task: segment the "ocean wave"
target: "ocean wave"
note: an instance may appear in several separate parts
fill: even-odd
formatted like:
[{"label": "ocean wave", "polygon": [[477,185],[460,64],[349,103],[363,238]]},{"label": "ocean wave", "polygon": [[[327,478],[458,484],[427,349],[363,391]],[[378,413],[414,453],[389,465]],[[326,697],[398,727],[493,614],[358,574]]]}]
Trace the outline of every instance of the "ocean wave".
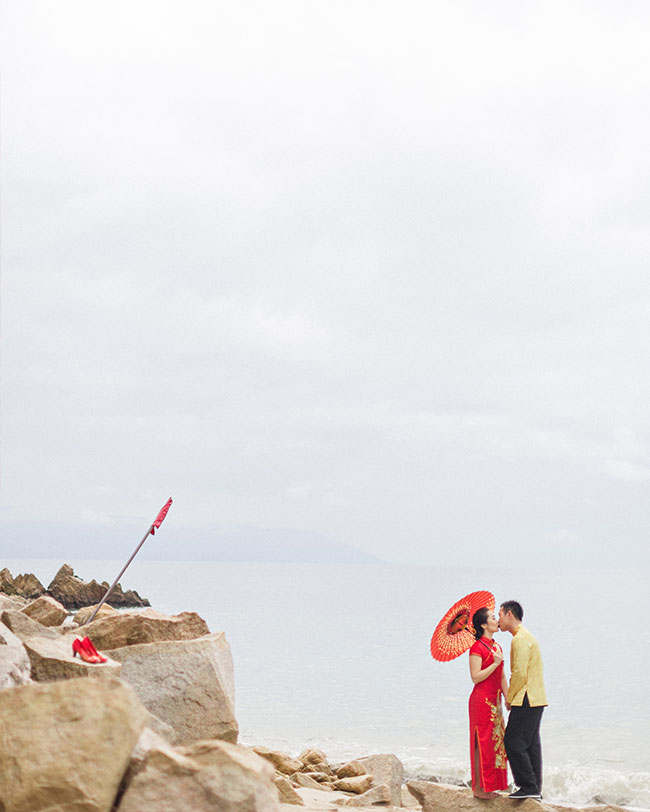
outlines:
[{"label": "ocean wave", "polygon": [[576,806],[595,804],[607,804],[650,810],[650,772],[625,772],[616,770],[598,769],[574,765],[567,765],[561,768],[551,767],[544,771],[544,794],[549,800],[556,799],[560,802]]},{"label": "ocean wave", "polygon": [[[650,772],[629,772],[587,767],[574,764],[569,764],[562,767],[548,767],[544,769],[544,781],[543,794],[545,800],[567,806],[581,807],[600,804],[620,806],[639,810],[650,811]],[[403,758],[406,779],[432,780],[462,786],[469,786],[470,772],[468,763],[441,758],[434,761],[424,761],[420,758]]]}]

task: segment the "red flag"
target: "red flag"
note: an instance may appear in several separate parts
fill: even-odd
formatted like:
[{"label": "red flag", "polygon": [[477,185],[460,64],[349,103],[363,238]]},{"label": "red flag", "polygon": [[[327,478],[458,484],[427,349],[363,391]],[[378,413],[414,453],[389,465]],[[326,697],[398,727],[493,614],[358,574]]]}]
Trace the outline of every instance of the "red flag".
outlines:
[{"label": "red flag", "polygon": [[151,534],[155,536],[155,529],[160,527],[167,514],[172,502],[171,496],[159,512],[151,527]]}]

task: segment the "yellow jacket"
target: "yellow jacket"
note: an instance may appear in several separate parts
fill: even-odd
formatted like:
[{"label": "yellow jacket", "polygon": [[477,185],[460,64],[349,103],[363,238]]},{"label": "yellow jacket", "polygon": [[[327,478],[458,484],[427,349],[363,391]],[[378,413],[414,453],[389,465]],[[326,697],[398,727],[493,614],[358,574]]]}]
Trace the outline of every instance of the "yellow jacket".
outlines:
[{"label": "yellow jacket", "polygon": [[519,625],[513,637],[510,650],[511,676],[507,698],[508,703],[512,706],[522,706],[525,694],[528,694],[528,700],[531,707],[545,706],[548,704],[543,679],[543,667],[540,649],[535,638],[523,625]]}]

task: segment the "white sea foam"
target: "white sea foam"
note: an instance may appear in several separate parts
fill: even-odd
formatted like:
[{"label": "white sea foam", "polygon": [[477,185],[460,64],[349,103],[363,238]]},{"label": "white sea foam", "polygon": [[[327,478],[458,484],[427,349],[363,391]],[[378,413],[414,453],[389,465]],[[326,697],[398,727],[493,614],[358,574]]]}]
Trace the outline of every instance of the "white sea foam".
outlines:
[{"label": "white sea foam", "polygon": [[563,767],[551,767],[544,771],[544,795],[550,800],[554,799],[570,805],[607,804],[637,808],[646,810],[650,809],[650,773],[646,772],[628,773],[616,770],[596,769],[570,765]]},{"label": "white sea foam", "polygon": [[[544,780],[543,793],[545,800],[563,805],[578,807],[601,804],[608,804],[643,810],[650,810],[650,773],[642,772],[628,773],[616,770],[596,769],[573,765],[562,767],[552,767],[544,769]],[[416,757],[403,757],[406,779],[430,780],[457,785],[469,785],[470,779],[469,761],[462,762],[443,758],[428,762]]]}]

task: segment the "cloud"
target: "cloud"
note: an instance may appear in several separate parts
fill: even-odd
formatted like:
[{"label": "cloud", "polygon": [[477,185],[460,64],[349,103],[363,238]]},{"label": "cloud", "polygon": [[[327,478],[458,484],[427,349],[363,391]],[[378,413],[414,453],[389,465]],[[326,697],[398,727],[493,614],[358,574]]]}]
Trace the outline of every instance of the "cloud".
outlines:
[{"label": "cloud", "polygon": [[108,527],[115,526],[116,522],[115,518],[102,513],[96,513],[91,510],[87,509],[82,512],[80,518],[84,524],[97,525]]},{"label": "cloud", "polygon": [[558,530],[545,534],[544,539],[547,543],[553,547],[564,548],[575,548],[580,547],[584,544],[578,535],[569,531],[566,529],[558,529]]},{"label": "cloud", "polygon": [[650,466],[634,463],[624,460],[608,460],[603,464],[602,469],[605,474],[614,479],[630,483],[638,483],[650,481]]},{"label": "cloud", "polygon": [[311,483],[304,483],[287,489],[287,495],[295,499],[304,499],[311,495],[313,489]]}]

